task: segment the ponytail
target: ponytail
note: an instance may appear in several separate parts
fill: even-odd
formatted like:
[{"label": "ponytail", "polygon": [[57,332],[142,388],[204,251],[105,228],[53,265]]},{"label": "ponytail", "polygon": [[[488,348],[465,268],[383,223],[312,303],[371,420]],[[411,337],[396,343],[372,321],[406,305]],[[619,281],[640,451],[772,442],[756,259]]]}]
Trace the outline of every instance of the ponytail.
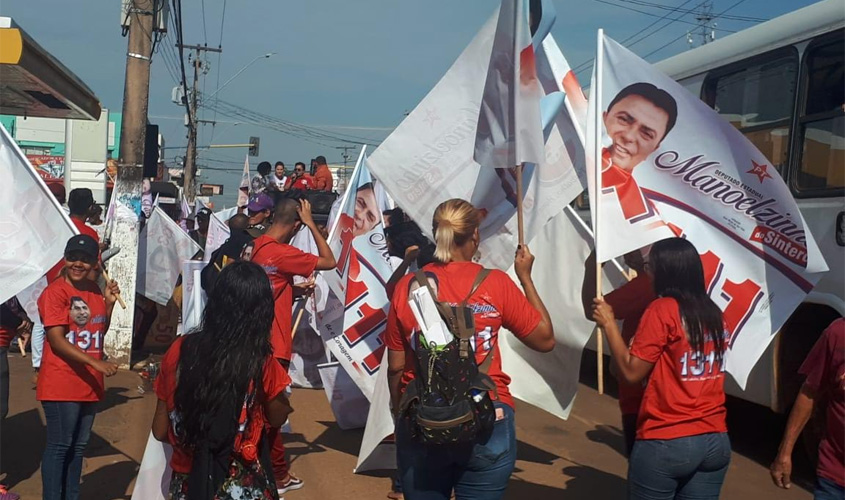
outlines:
[{"label": "ponytail", "polygon": [[433,218],[433,231],[436,245],[434,257],[438,262],[446,263],[452,260],[452,250],[465,244],[473,235],[480,223],[480,213],[473,205],[462,199],[451,199],[440,204],[435,211]]}]

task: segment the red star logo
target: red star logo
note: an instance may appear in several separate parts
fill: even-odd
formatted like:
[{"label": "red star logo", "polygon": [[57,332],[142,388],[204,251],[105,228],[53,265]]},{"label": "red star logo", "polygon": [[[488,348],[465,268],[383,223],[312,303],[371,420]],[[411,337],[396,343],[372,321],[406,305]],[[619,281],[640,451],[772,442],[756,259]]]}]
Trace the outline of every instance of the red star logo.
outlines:
[{"label": "red star logo", "polygon": [[765,178],[773,178],[768,172],[768,164],[765,163],[761,164],[756,163],[754,160],[751,160],[752,164],[752,169],[746,172],[756,175],[761,183],[763,182]]}]

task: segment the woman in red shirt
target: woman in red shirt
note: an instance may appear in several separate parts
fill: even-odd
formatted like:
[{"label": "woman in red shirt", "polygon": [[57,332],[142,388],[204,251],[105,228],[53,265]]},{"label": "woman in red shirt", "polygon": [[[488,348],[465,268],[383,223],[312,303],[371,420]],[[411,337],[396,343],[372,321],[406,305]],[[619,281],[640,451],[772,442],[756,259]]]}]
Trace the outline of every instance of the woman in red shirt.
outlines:
[{"label": "woman in red shirt", "polygon": [[[497,389],[488,393],[494,402],[496,420],[491,433],[482,435],[471,442],[433,445],[414,440],[408,418],[400,418],[396,425],[398,463],[405,497],[409,499],[449,499],[453,491],[457,499],[494,500],[503,496],[516,460],[516,443],[513,400],[507,388],[511,378],[502,371],[498,345],[500,330],[504,327],[529,348],[542,352],[552,351],[555,344],[552,322],[530,276],[534,258],[525,246],[518,248],[514,262],[516,274],[522,285],[524,294],[505,272],[493,269],[473,293],[469,294],[483,266],[472,262],[480,243],[479,226],[481,218],[478,210],[465,200],[453,199],[439,205],[434,213],[433,224],[436,245],[435,262],[422,267],[439,301],[456,304],[467,298],[467,306],[473,311],[475,335],[470,341],[477,365],[490,364],[487,373]],[[417,361],[414,349],[418,332],[417,323],[408,301],[410,290],[416,283],[412,274],[399,280],[392,298],[385,338],[388,349],[388,375],[393,408],[397,409],[402,394],[415,376]]]},{"label": "woman in red shirt", "polygon": [[272,357],[270,330],[274,315],[274,302],[268,277],[259,265],[248,262],[236,262],[224,267],[209,294],[201,331],[178,338],[164,356],[155,389],[159,399],[152,426],[153,435],[159,440],[169,442],[174,448],[171,463],[173,473],[170,490],[172,500],[226,498],[278,499],[269,454],[269,443],[262,438],[265,425],[279,427],[284,423],[291,409],[284,391],[291,381],[287,373]]},{"label": "woman in red shirt", "polygon": [[91,433],[97,402],[102,399],[104,391],[104,376],[113,376],[117,370],[117,365],[103,360],[103,340],[109,326],[119,288],[112,280],[102,293],[96,283],[88,279],[89,272],[97,265],[99,250],[98,242],[88,234],[71,237],[66,246],[63,274],[48,286],[38,300],[39,315],[46,330],[46,338],[36,390],[36,397],[42,404],[46,418],[47,441],[42,461],[43,499],[48,500],[75,500],[79,498],[79,485],[84,451]]},{"label": "woman in red shirt", "polygon": [[629,460],[628,483],[629,499],[667,499],[682,498],[717,499],[730,461],[731,450],[725,421],[724,360],[727,344],[722,312],[707,294],[701,260],[693,244],[683,238],[671,238],[654,243],[650,253],[649,265],[654,281],[654,291],[658,297],[644,312],[629,350],[617,326],[612,308],[600,298],[595,300],[594,317],[599,326],[605,329],[609,345],[620,376],[632,385],[649,377],[638,415],[636,440]]}]

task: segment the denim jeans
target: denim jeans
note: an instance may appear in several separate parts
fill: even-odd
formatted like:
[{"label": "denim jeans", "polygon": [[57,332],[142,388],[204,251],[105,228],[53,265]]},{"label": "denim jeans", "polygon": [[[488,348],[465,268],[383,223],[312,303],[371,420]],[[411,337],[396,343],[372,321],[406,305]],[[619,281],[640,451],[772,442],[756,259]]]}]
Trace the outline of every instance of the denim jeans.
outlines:
[{"label": "denim jeans", "polygon": [[830,480],[821,477],[817,477],[816,486],[814,490],[814,500],[841,500],[845,499],[845,488]]},{"label": "denim jeans", "polygon": [[400,419],[396,427],[397,452],[403,492],[406,500],[448,500],[454,490],[456,500],[497,500],[502,498],[515,465],[517,449],[515,431],[514,411],[511,407],[497,403],[495,407],[503,409],[504,418],[496,422],[492,434],[482,442],[436,446],[423,444],[413,440],[406,420]]},{"label": "denim jeans", "polygon": [[633,500],[699,500],[718,499],[731,457],[730,441],[727,433],[711,433],[666,440],[636,440],[629,462],[628,477],[628,499]]},{"label": "denim jeans", "polygon": [[89,440],[96,410],[96,402],[75,402],[43,401],[42,405],[45,413],[47,441],[42,460],[43,500],[78,500],[84,450]]},{"label": "denim jeans", "polygon": [[32,367],[39,370],[41,362],[46,333],[43,325],[38,318],[33,319],[33,324],[30,342],[31,343]]},{"label": "denim jeans", "polygon": [[8,347],[0,347],[0,422],[7,417],[9,409],[8,403],[9,403],[10,380],[8,358]]}]

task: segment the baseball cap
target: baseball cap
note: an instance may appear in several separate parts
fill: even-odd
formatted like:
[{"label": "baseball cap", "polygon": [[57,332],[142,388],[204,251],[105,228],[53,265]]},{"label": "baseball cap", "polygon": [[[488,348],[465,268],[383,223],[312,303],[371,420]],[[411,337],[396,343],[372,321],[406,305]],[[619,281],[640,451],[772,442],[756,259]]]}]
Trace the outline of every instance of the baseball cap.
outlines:
[{"label": "baseball cap", "polygon": [[212,213],[210,209],[206,208],[202,208],[197,212],[196,217],[198,219],[208,219]]},{"label": "baseball cap", "polygon": [[249,201],[247,208],[250,212],[259,212],[265,210],[273,210],[275,205],[272,198],[266,194],[260,193]]},{"label": "baseball cap", "polygon": [[97,241],[89,235],[76,235],[68,240],[64,253],[66,257],[71,253],[76,252],[80,252],[91,257],[95,260],[99,258],[99,246]]}]

